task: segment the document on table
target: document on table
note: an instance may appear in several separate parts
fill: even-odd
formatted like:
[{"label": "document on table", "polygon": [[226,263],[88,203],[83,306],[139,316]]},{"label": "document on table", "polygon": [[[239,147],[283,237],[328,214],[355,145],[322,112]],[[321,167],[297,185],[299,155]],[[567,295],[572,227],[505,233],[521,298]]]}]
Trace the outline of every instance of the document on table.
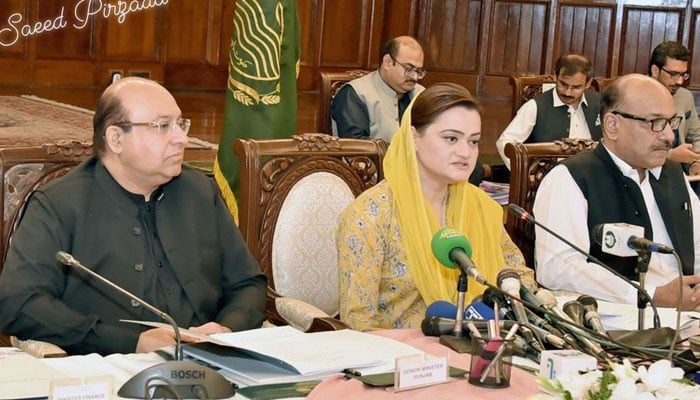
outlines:
[{"label": "document on table", "polygon": [[50,383],[52,380],[65,379],[69,377],[62,372],[47,365],[39,359],[13,348],[0,348],[0,390],[0,399],[14,399],[45,398],[48,396]]},{"label": "document on table", "polygon": [[411,355],[423,355],[423,352],[413,347],[391,339],[348,329],[343,330],[311,333],[305,333],[288,326],[264,328],[240,332],[211,335],[219,342],[227,343],[228,348],[217,348],[208,344],[185,345],[184,352],[188,355],[224,369],[258,383],[268,383],[322,378],[347,368],[357,369],[364,373],[392,372],[396,358]]}]

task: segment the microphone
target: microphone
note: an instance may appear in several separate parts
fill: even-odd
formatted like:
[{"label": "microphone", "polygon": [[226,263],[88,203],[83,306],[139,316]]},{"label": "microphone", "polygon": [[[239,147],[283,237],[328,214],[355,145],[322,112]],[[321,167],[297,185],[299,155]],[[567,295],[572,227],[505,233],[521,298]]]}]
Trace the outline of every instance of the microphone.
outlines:
[{"label": "microphone", "polygon": [[[535,295],[541,307],[549,312],[561,321],[570,324],[566,327],[576,335],[576,338],[587,351],[599,359],[606,360],[610,360],[607,354],[599,344],[589,339],[584,331],[577,327],[575,321],[566,313],[561,312],[557,307],[557,301],[555,297],[550,291],[543,289],[536,291]],[[572,302],[567,302],[564,307],[565,307],[573,313],[576,306],[566,305]],[[571,337],[564,336],[568,343],[572,344]]]},{"label": "microphone", "polygon": [[598,312],[598,304],[595,298],[591,296],[587,295],[582,295],[578,297],[578,301],[582,304],[583,310],[583,314],[584,326],[588,327],[592,330],[602,335],[608,336],[606,329],[604,327]]},{"label": "microphone", "polygon": [[[442,300],[438,300],[429,305],[426,309],[425,316],[428,317],[434,316],[452,319],[454,319],[457,313],[457,307],[455,304]],[[483,320],[494,319],[494,310],[483,302],[478,301],[474,301],[465,309],[463,318],[466,319],[478,320],[483,319]]]},{"label": "microphone", "polygon": [[[529,323],[527,314],[523,305],[520,301],[509,299],[512,311],[517,321],[520,325],[521,332],[526,341],[531,344],[534,348],[544,352],[544,349],[541,344],[534,338],[532,330],[526,326]],[[497,282],[502,291],[511,297],[511,298],[520,299],[520,289],[521,287],[520,276],[517,271],[510,269],[502,269],[497,276]]]},{"label": "microphone", "polygon": [[[546,330],[558,336],[562,336],[562,333],[557,328],[553,326],[546,320],[533,312],[529,310],[526,310],[530,323]],[[531,305],[540,312],[546,311],[541,301],[526,287],[523,284],[520,289],[520,298],[527,304]]]},{"label": "microphone", "polygon": [[663,244],[657,243],[643,237],[644,233],[644,228],[640,226],[624,223],[607,223],[594,226],[595,238],[596,243],[600,245],[603,252],[622,257],[637,256],[637,252],[655,252],[667,254],[672,254],[675,250],[671,247]]},{"label": "microphone", "polygon": [[648,302],[652,308],[654,322],[654,327],[657,328],[660,326],[660,319],[658,311],[651,297],[645,289],[635,282],[629,279],[595,257],[594,256],[578,247],[562,236],[540,223],[528,212],[521,207],[513,203],[508,205],[508,211],[514,214],[520,219],[534,224],[586,257],[592,261],[626,282],[637,290]]},{"label": "microphone", "polygon": [[[521,298],[529,304],[533,305],[537,309],[549,313],[562,320],[569,321],[567,315],[562,315],[556,307],[557,300],[552,293],[545,289],[539,289],[536,295],[523,286],[521,289]],[[571,347],[578,348],[579,346],[578,341],[568,331],[560,330],[549,323],[549,322],[533,313],[529,313],[528,317],[533,325],[544,329],[556,336],[563,338]]]},{"label": "microphone", "polygon": [[584,318],[583,316],[584,312],[583,305],[577,300],[572,300],[565,303],[562,307],[563,311],[567,314],[576,325],[583,326],[584,324]]},{"label": "microphone", "polygon": [[452,228],[442,228],[435,233],[431,241],[431,247],[434,255],[443,265],[449,268],[455,268],[459,266],[465,274],[471,276],[474,280],[483,285],[488,285],[486,279],[481,275],[471,259],[472,249],[469,241],[463,234]]},{"label": "microphone", "polygon": [[541,342],[545,342],[557,348],[562,349],[567,346],[567,342],[562,338],[558,336],[553,334],[546,330],[538,326],[530,325],[529,327]]},{"label": "microphone", "polygon": [[479,301],[474,301],[469,305],[465,311],[464,318],[468,320],[490,320],[495,318],[494,310],[483,302]]},{"label": "microphone", "polygon": [[[510,269],[502,269],[497,275],[497,283],[501,290],[513,298],[520,298],[520,293],[521,287],[520,276],[517,271]],[[524,306],[519,301],[510,301],[512,311],[517,321],[522,325],[527,324],[528,320]]]},{"label": "microphone", "polygon": [[143,370],[124,383],[117,393],[120,397],[145,399],[158,397],[175,398],[206,398],[219,399],[232,397],[235,393],[234,385],[213,369],[188,361],[183,360],[181,337],[177,324],[171,316],[157,308],[106,278],[83,265],[69,253],[60,251],[56,253],[56,260],[64,265],[75,268],[87,274],[142,305],[147,309],[166,321],[172,326],[176,337],[175,360],[162,363]]},{"label": "microphone", "polygon": [[[453,331],[455,324],[455,320],[453,319],[434,316],[426,316],[421,323],[421,330],[425,336],[440,336],[449,334]],[[462,321],[462,328],[463,332],[471,332],[469,328],[469,324],[473,324],[473,326],[480,330],[487,330],[489,322],[489,320],[468,320]],[[503,329],[510,329],[514,323],[513,321],[506,320],[504,321],[499,321],[499,327]]]}]

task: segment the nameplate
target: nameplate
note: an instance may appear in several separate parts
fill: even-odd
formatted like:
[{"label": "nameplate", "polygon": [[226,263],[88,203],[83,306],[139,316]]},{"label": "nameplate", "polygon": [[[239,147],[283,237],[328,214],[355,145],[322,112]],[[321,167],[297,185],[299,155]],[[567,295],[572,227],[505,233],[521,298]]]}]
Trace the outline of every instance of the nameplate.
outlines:
[{"label": "nameplate", "polygon": [[100,377],[93,377],[82,379],[69,379],[56,381],[52,381],[50,387],[49,400],[108,400],[114,398],[113,387],[113,378],[109,376],[102,376]]},{"label": "nameplate", "polygon": [[444,383],[449,380],[449,367],[447,357],[435,357],[428,354],[423,355],[415,355],[397,358],[395,364],[394,391],[396,392]]}]

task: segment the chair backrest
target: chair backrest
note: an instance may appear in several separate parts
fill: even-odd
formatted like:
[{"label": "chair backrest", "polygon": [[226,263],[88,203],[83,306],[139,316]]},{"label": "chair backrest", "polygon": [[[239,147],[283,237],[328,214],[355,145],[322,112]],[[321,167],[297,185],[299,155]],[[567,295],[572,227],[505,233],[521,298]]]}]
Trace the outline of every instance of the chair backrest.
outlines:
[{"label": "chair backrest", "polygon": [[545,85],[549,84],[554,85],[555,83],[555,77],[552,75],[513,75],[511,78],[511,82],[513,86],[513,97],[512,114],[515,115],[522,105],[526,102],[542,92]]},{"label": "chair backrest", "polygon": [[[555,76],[551,75],[512,75],[511,81],[513,88],[513,97],[512,114],[514,116],[523,104],[537,95],[549,89],[549,87],[555,85]],[[591,81],[591,90],[602,92],[606,85],[612,82],[615,78],[593,78]]]},{"label": "chair backrest", "polygon": [[33,191],[44,184],[65,174],[72,168],[91,155],[92,147],[91,142],[67,141],[58,141],[53,143],[27,147],[14,147],[0,148],[0,180],[2,187],[2,193],[0,197],[0,208],[2,212],[2,239],[0,243],[0,252],[3,264],[14,232],[20,220],[26,206],[26,202]]},{"label": "chair backrest", "polygon": [[331,106],[332,100],[335,94],[342,85],[351,80],[364,76],[373,71],[365,70],[349,70],[341,72],[320,72],[321,77],[320,100],[318,114],[317,131],[324,133],[332,133],[331,112]]},{"label": "chair backrest", "polygon": [[[250,250],[267,276],[273,293],[302,300],[315,306],[332,316],[337,316],[339,304],[337,269],[337,253],[335,241],[338,216],[359,194],[383,179],[382,162],[387,144],[380,140],[343,139],[320,133],[297,135],[289,139],[265,140],[237,140],[234,149],[241,161],[241,182],[239,200],[239,227]],[[267,317],[274,323],[283,325],[274,312],[274,297],[269,297]]]},{"label": "chair backrest", "polygon": [[[586,139],[578,139],[566,138],[553,142],[527,144],[517,143],[507,143],[505,147],[505,154],[510,160],[511,164],[509,202],[519,205],[527,211],[532,212],[535,196],[540,183],[546,174],[561,160],[582,151],[595,149],[598,142]],[[527,265],[534,268],[534,228],[531,224],[508,213],[506,221],[506,229],[514,242],[521,250],[525,258]]]}]

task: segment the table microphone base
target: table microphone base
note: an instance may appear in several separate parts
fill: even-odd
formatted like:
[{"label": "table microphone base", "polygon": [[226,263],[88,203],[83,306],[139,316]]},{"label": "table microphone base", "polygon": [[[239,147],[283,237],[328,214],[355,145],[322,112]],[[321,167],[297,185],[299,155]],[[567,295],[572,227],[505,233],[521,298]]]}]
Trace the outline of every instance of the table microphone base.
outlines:
[{"label": "table microphone base", "polygon": [[119,397],[142,399],[160,398],[177,399],[191,398],[200,399],[219,399],[232,397],[235,393],[235,385],[227,380],[215,370],[189,361],[168,361],[148,368],[140,372],[127,381],[118,391]]},{"label": "table microphone base", "polygon": [[452,335],[440,335],[439,343],[448,347],[452,349],[458,353],[470,353],[471,349],[471,341],[469,336],[456,337]]}]

